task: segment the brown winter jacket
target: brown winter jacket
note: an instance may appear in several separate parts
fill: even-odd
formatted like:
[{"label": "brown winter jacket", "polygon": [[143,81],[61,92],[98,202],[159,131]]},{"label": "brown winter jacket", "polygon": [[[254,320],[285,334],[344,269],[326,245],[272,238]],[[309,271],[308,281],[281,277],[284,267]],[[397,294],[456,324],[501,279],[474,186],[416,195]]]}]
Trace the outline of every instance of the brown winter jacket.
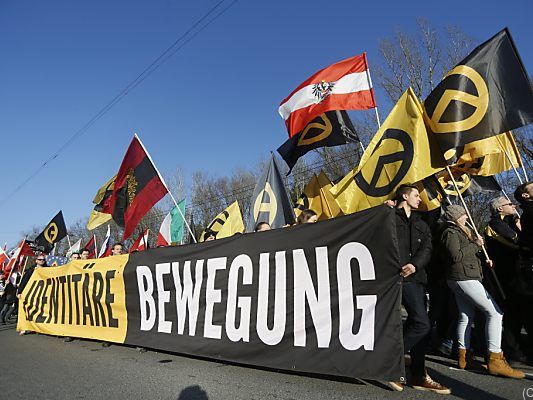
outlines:
[{"label": "brown winter jacket", "polygon": [[446,275],[447,279],[456,281],[473,280],[481,280],[483,276],[481,264],[481,247],[467,237],[465,233],[454,223],[448,223],[448,225],[441,235],[442,254],[446,257],[443,261],[446,268]]}]

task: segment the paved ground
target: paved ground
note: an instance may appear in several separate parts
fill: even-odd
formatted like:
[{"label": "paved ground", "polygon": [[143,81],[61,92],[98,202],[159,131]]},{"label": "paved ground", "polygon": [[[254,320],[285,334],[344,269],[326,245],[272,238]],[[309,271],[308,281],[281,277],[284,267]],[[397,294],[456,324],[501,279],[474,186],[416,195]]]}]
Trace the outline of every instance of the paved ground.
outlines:
[{"label": "paved ground", "polygon": [[533,399],[533,369],[529,369],[527,380],[518,381],[451,369],[452,361],[432,356],[428,366],[432,377],[453,389],[452,397],[416,391],[410,388],[401,393],[391,391],[378,382],[360,382],[356,380],[338,380],[289,374],[244,367],[150,351],[141,354],[134,348],[116,345],[104,349],[99,342],[83,340],[65,343],[62,338],[40,335],[17,336],[15,325],[0,325],[0,344],[1,348],[0,365],[0,399],[126,399],[221,400],[247,399],[282,399],[293,400],[328,399],[443,399]]}]

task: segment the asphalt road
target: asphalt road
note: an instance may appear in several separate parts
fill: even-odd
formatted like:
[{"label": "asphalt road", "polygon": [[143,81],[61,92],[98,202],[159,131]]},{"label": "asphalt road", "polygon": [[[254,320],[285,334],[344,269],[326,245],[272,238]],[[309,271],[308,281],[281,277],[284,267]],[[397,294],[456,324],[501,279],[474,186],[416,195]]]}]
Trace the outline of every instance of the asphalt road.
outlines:
[{"label": "asphalt road", "polygon": [[245,367],[151,351],[142,354],[135,348],[117,345],[105,348],[99,342],[82,340],[65,343],[62,338],[36,334],[19,336],[15,330],[15,325],[0,325],[0,399],[125,399],[222,400],[247,399],[285,399],[289,400],[312,399],[437,399],[524,399],[533,398],[533,369],[529,370],[526,380],[513,380],[452,369],[452,361],[442,358],[430,356],[428,364],[429,372],[434,379],[452,388],[452,396],[445,396],[406,388],[403,392],[394,392],[377,382],[350,380],[337,380],[329,378],[305,376]]}]

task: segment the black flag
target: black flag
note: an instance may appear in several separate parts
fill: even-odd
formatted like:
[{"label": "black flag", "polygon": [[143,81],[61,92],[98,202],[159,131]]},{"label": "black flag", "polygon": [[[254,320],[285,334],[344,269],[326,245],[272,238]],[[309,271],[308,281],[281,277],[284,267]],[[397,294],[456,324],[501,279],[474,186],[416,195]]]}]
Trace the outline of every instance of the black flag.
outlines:
[{"label": "black flag", "polygon": [[38,235],[34,241],[36,246],[38,250],[44,251],[46,253],[50,253],[54,246],[54,244],[58,242],[62,239],[67,235],[67,231],[63,216],[61,210],[49,223],[43,231]]},{"label": "black flag", "polygon": [[254,231],[255,225],[259,222],[268,222],[272,228],[280,228],[287,224],[292,224],[295,220],[295,216],[293,206],[284,184],[275,156],[272,152],[270,163],[255,187],[250,207],[250,212],[246,231],[250,232]]},{"label": "black flag", "polygon": [[359,140],[352,123],[346,111],[330,111],[320,115],[311,121],[302,131],[290,138],[281,146],[277,150],[289,167],[289,174],[296,163],[298,159],[309,151],[321,147],[331,147],[345,144],[349,142],[358,142]]},{"label": "black flag", "polygon": [[533,91],[526,71],[509,32],[506,28],[478,47],[446,75],[440,83],[430,94],[424,102],[424,117],[431,138],[439,149],[447,164],[453,164],[460,157],[463,145],[515,129],[533,122]]}]

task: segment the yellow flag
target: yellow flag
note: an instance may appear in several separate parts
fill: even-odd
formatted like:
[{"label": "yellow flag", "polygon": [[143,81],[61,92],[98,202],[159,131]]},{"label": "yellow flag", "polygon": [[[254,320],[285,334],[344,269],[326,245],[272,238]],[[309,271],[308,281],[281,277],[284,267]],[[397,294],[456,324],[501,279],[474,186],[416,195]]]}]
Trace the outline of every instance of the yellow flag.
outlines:
[{"label": "yellow flag", "polygon": [[505,133],[474,142],[466,144],[460,157],[458,163],[454,165],[454,169],[474,175],[491,176],[509,170],[514,167],[518,168],[523,164],[513,136],[510,131]]},{"label": "yellow flag", "polygon": [[330,191],[333,185],[325,173],[322,170],[319,175],[314,175],[305,188],[302,194],[296,203],[295,214],[298,217],[301,212],[306,209],[310,209],[316,212],[319,220],[325,220],[339,216],[343,214],[339,206]]},{"label": "yellow flag", "polygon": [[394,107],[385,121],[374,137],[365,151],[358,167],[350,172],[337,184],[330,190],[345,214],[351,213],[376,206],[393,197],[398,186],[404,183],[412,183],[420,181],[443,168],[432,168],[430,146],[426,129],[424,123],[422,106],[410,87],[402,96]]},{"label": "yellow flag", "polygon": [[111,220],[113,215],[100,212],[103,204],[112,193],[113,192],[116,175],[115,175],[106,182],[98,191],[93,199],[93,203],[95,206],[89,218],[87,225],[87,230],[92,230],[101,225]]},{"label": "yellow flag", "polygon": [[242,233],[244,230],[244,225],[242,215],[237,201],[235,201],[222,212],[218,215],[213,220],[202,234],[198,242],[203,242],[206,231],[209,230],[216,233],[216,238],[219,239],[231,236],[237,233]]},{"label": "yellow flag", "polygon": [[435,176],[430,176],[419,182],[415,183],[419,191],[421,200],[422,200],[418,210],[421,211],[431,211],[436,209],[440,207],[443,200],[442,189],[439,182]]}]

